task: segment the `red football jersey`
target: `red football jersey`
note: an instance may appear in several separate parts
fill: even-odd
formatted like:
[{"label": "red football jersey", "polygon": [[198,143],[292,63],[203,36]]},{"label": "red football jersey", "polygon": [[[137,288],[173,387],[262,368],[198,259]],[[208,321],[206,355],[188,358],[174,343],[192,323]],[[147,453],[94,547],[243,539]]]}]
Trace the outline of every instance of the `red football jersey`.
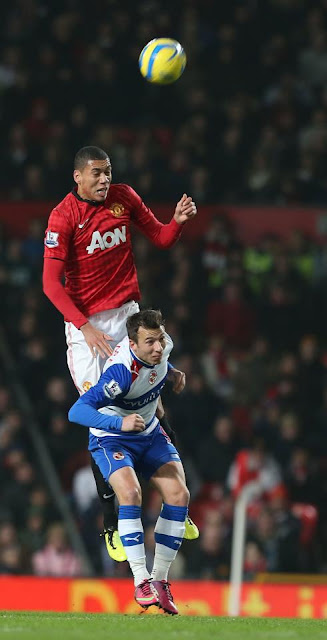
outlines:
[{"label": "red football jersey", "polygon": [[105,203],[97,204],[81,199],[75,191],[70,192],[51,212],[45,236],[45,248],[44,257],[60,259],[65,262],[65,290],[80,311],[87,317],[100,311],[119,307],[127,301],[141,299],[131,242],[130,223],[132,222],[159,248],[168,248],[177,240],[183,227],[177,224],[173,218],[168,225],[161,224],[135,191],[126,184],[111,184]]}]

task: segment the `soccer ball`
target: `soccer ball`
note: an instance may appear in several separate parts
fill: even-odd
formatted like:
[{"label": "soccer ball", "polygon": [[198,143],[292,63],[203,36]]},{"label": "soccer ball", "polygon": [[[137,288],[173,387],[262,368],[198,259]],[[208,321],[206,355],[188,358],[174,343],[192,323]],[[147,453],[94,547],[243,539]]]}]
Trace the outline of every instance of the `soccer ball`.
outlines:
[{"label": "soccer ball", "polygon": [[146,80],[152,83],[163,84],[169,84],[174,82],[180,77],[184,70],[186,65],[186,55],[183,48],[180,43],[173,39],[167,38],[158,38],[150,41],[143,49],[139,58],[139,66],[141,73]]}]

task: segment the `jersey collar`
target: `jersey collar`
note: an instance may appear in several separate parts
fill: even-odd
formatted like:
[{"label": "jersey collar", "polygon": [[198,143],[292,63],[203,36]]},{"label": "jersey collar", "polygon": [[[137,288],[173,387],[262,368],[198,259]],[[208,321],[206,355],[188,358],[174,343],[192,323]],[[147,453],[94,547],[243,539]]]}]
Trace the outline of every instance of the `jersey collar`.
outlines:
[{"label": "jersey collar", "polygon": [[156,365],[153,366],[138,358],[135,354],[131,348],[130,347],[130,351],[132,355],[134,360],[140,365],[150,369],[154,369]]},{"label": "jersey collar", "polygon": [[75,197],[75,198],[81,202],[83,202],[91,205],[96,207],[101,206],[103,206],[104,203],[102,203],[94,201],[88,199],[84,199],[77,193],[77,189],[78,188],[74,187],[71,192]]}]

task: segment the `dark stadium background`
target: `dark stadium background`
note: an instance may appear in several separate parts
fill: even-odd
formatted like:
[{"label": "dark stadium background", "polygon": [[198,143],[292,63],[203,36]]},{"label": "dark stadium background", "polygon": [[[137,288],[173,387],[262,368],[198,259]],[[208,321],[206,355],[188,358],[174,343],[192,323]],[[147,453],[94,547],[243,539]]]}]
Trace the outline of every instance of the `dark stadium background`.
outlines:
[{"label": "dark stadium background", "polygon": [[[73,155],[80,146],[93,143],[102,147],[111,155],[114,182],[129,182],[163,221],[185,190],[198,204],[199,213],[189,233],[170,252],[158,252],[137,234],[134,245],[144,306],[161,307],[175,343],[174,364],[187,372],[188,388],[180,398],[167,391],[164,400],[183,455],[192,496],[191,513],[202,531],[198,541],[184,544],[172,571],[172,578],[228,580],[235,493],[227,482],[230,466],[243,459],[239,452],[264,451],[264,464],[275,464],[276,485],[250,508],[244,569],[247,581],[262,573],[322,574],[326,573],[327,365],[327,257],[324,231],[327,197],[327,5],[326,1],[279,0],[227,2],[181,0],[172,4],[153,0],[135,2],[108,0],[56,2],[52,7],[38,0],[15,0],[1,9],[0,82],[0,247],[0,280],[2,357],[0,383],[0,574],[9,575],[40,573],[38,560],[48,540],[62,548],[67,537],[67,565],[57,575],[79,575],[84,573],[70,535],[72,523],[65,524],[56,482],[50,487],[35,441],[44,443],[66,496],[94,575],[120,577],[129,576],[127,565],[110,562],[99,534],[103,525],[96,496],[84,489],[90,487],[85,430],[68,424],[67,412],[77,396],[66,368],[62,318],[41,293],[41,279],[44,228],[51,206],[71,189]],[[182,42],[189,59],[183,77],[172,87],[157,87],[146,83],[138,73],[137,58],[146,41],[166,34]],[[145,490],[144,521],[149,546],[160,503],[155,495]]]}]

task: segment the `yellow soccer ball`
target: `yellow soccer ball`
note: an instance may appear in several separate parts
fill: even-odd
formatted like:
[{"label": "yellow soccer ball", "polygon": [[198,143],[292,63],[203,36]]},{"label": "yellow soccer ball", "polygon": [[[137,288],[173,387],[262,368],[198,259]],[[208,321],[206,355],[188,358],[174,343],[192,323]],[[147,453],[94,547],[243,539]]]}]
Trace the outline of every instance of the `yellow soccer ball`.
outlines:
[{"label": "yellow soccer ball", "polygon": [[141,73],[146,80],[152,83],[163,84],[169,84],[174,82],[180,77],[184,70],[186,65],[186,55],[183,48],[180,43],[173,39],[167,38],[158,38],[150,41],[143,49],[139,57],[139,66]]}]

